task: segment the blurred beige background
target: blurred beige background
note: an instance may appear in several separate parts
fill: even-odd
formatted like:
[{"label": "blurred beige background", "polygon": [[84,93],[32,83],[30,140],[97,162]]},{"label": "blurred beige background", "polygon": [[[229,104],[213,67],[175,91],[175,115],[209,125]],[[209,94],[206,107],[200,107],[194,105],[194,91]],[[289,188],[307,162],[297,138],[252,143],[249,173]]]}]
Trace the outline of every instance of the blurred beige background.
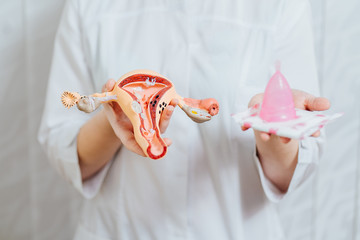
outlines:
[{"label": "blurred beige background", "polygon": [[[43,240],[72,239],[81,205],[81,198],[72,187],[59,177],[49,164],[36,138],[42,112],[52,52],[52,46],[57,26],[65,0],[1,0],[0,5],[0,101],[1,106],[0,129],[0,239],[13,240],[27,239],[34,240]],[[301,189],[278,205],[278,210],[283,222],[283,227],[289,240],[360,240],[360,103],[359,99],[360,87],[360,0],[310,0],[313,8],[315,40],[322,94],[332,101],[332,112],[346,112],[342,118],[326,127],[328,139],[326,150],[316,175]]]}]

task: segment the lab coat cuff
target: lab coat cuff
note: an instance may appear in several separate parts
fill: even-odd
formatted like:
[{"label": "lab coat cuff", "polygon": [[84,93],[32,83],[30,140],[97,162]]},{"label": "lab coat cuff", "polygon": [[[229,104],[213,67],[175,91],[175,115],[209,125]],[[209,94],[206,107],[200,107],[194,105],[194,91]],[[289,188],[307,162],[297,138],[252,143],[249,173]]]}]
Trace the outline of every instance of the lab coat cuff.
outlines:
[{"label": "lab coat cuff", "polygon": [[280,191],[265,175],[263,170],[259,159],[256,153],[256,145],[255,148],[253,152],[253,156],[256,166],[257,167],[261,183],[265,194],[268,199],[272,202],[277,202],[281,200],[285,194]]},{"label": "lab coat cuff", "polygon": [[318,165],[319,157],[319,151],[317,142],[322,140],[310,137],[299,142],[298,162],[288,189],[287,194],[288,194],[295,190],[300,186],[308,179],[309,179],[316,169]]},{"label": "lab coat cuff", "polygon": [[263,188],[265,194],[270,201],[275,203],[278,202],[297,188],[308,179],[315,170],[318,162],[316,156],[314,156],[316,153],[316,149],[314,149],[314,141],[317,141],[313,138],[309,138],[298,142],[299,146],[298,161],[292,178],[287,192],[285,193],[281,192],[265,175],[263,170],[259,159],[256,153],[256,145],[253,154],[256,166],[257,166],[260,178]]},{"label": "lab coat cuff", "polygon": [[78,188],[82,194],[86,199],[90,199],[96,196],[98,192],[99,192],[102,185],[112,163],[112,161],[109,161],[101,170],[89,179],[83,182],[82,183],[82,188],[81,190]]},{"label": "lab coat cuff", "polygon": [[56,161],[59,166],[60,164],[60,173],[64,176],[67,181],[71,182],[76,189],[87,199],[90,199],[96,196],[99,191],[104,180],[106,176],[112,161],[108,163],[97,173],[89,179],[83,182],[82,179],[78,156],[77,151],[77,137],[80,129],[84,122],[79,121],[71,124],[71,126],[66,126],[66,131],[62,127],[58,134],[58,136],[66,145],[59,149],[62,153],[62,154],[57,155],[61,157]]}]

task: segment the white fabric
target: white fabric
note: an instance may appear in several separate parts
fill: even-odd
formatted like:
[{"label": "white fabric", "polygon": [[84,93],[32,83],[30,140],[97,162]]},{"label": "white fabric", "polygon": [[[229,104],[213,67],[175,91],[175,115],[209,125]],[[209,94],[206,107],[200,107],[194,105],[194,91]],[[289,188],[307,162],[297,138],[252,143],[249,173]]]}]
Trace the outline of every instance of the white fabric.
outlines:
[{"label": "white fabric", "polygon": [[[274,208],[264,195],[263,187],[271,200],[277,200],[284,196],[273,191],[263,182],[266,178],[259,179],[259,170],[253,162],[254,139],[251,132],[243,133],[230,117],[230,113],[244,108],[252,95],[263,90],[269,78],[270,66],[279,58],[292,86],[316,94],[318,90],[309,6],[306,1],[241,1],[173,2],[163,3],[155,1],[105,1],[93,2],[72,0],[67,3],[57,36],[45,110],[39,138],[44,145],[52,162],[59,172],[77,188],[87,199],[75,239],[82,239],[92,236],[97,239],[283,239],[283,234]],[[88,94],[98,91],[108,78],[116,78],[135,68],[155,70],[171,79],[180,95],[197,98],[214,97],[220,102],[221,113],[208,123],[199,125],[192,122],[178,110],[175,114],[166,135],[175,141],[164,160],[154,161],[137,156],[123,147],[111,163],[97,175],[82,185],[76,152],[76,134],[82,123],[91,117],[74,109],[66,110],[58,99],[62,90],[69,89]],[[300,145],[299,164],[295,171],[291,189],[301,184],[317,162],[321,138],[315,139],[305,148]]]},{"label": "white fabric", "polygon": [[[316,159],[318,156],[313,155],[317,153],[312,150],[312,145],[317,144],[314,139],[308,139],[305,141],[303,140],[299,142],[300,148],[298,159],[298,163],[291,182],[289,186],[288,193],[298,188],[306,180],[312,175],[318,164],[318,161],[312,161],[312,159]],[[279,202],[284,196],[273,184],[268,180],[262,170],[259,160],[254,151],[254,158],[256,163],[259,170],[260,178],[264,187],[265,193],[270,200],[274,202]],[[324,132],[321,133],[324,134]]]},{"label": "white fabric", "polygon": [[[333,105],[332,112],[339,110],[344,111],[344,117],[340,118],[337,125],[329,125],[328,132],[329,140],[322,160],[324,164],[319,169],[320,173],[316,183],[317,187],[315,207],[318,211],[316,221],[314,221],[318,239],[360,239],[360,114],[360,104],[359,100],[360,84],[360,70],[359,66],[360,52],[359,44],[360,38],[360,1],[346,1],[341,3],[333,0],[329,0],[324,7],[324,13],[323,18],[327,23],[326,31],[323,36],[321,47],[323,54],[323,64],[319,71],[323,77],[322,84],[323,95],[329,97]],[[329,222],[329,218],[334,220]]]},{"label": "white fabric", "polygon": [[[0,28],[1,32],[0,49],[0,100],[1,111],[0,127],[0,239],[24,240],[70,239],[74,234],[81,202],[78,194],[61,179],[49,165],[36,139],[44,102],[45,89],[47,84],[54,35],[64,0],[2,0],[0,4]],[[333,112],[345,111],[345,115],[338,121],[326,128],[328,138],[324,156],[320,163],[320,170],[314,178],[286,197],[277,205],[287,240],[304,239],[324,240],[353,239],[360,240],[360,199],[359,137],[360,117],[360,102],[356,100],[360,91],[359,82],[360,70],[358,63],[359,56],[360,16],[358,12],[360,2],[356,0],[337,1],[333,0],[311,0],[314,19],[314,25],[317,43],[317,56],[322,95],[331,98]],[[175,5],[179,2],[171,1]],[[341,78],[341,87],[338,83]]]},{"label": "white fabric", "polygon": [[61,240],[73,237],[79,216],[79,210],[82,199],[79,194],[62,179],[58,175],[50,165],[37,139],[37,135],[43,110],[44,101],[50,66],[54,39],[64,1],[60,0],[1,0],[0,5],[0,102],[1,109],[0,118],[0,239],[19,240],[27,239],[34,240]]},{"label": "white fabric", "polygon": [[333,0],[311,0],[312,5],[318,64],[322,96],[329,98],[332,104],[329,114],[337,112],[344,112],[343,116],[325,128],[327,139],[324,150],[324,154],[320,162],[319,170],[314,178],[293,194],[286,197],[278,207],[283,226],[288,240],[316,239],[314,240],[360,239],[360,150],[360,103],[358,99],[360,88],[360,70],[359,66],[360,52],[359,44],[360,38],[360,2],[356,0],[337,1]]}]

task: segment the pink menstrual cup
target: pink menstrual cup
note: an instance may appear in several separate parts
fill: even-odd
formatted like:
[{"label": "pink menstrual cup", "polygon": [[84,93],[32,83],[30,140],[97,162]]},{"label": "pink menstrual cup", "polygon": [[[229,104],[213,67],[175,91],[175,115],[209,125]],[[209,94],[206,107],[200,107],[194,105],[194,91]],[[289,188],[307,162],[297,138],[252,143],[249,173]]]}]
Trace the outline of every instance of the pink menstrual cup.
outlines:
[{"label": "pink menstrual cup", "polygon": [[268,122],[278,122],[291,120],[296,118],[296,115],[293,98],[291,89],[286,79],[280,71],[280,64],[278,64],[277,69],[275,73],[269,81],[265,90],[264,96],[259,116],[262,119]]}]

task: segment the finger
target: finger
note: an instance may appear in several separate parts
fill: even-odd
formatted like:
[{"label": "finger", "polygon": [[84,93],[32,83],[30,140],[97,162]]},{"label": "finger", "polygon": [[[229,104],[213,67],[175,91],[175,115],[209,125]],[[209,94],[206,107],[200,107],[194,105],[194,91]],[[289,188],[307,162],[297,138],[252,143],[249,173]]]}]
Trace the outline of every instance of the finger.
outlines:
[{"label": "finger", "polygon": [[318,130],[310,136],[315,137],[319,137],[321,133],[320,134],[320,130]]},{"label": "finger", "polygon": [[112,91],[116,83],[117,82],[113,79],[109,79],[103,86],[102,88],[102,92],[105,92]]},{"label": "finger", "polygon": [[123,112],[120,106],[117,102],[109,102],[108,104],[112,109],[114,114],[119,117]]},{"label": "finger", "polygon": [[263,98],[263,93],[258,93],[260,94],[257,94],[251,98],[251,100],[249,102],[248,106],[249,108],[257,104],[260,104],[262,102]]},{"label": "finger", "polygon": [[308,95],[305,101],[305,106],[307,110],[314,111],[321,111],[328,110],[330,107],[330,102],[327,98],[319,97],[315,97],[311,95]]},{"label": "finger", "polygon": [[284,137],[280,137],[281,142],[285,144],[289,143],[291,140],[290,138]]},{"label": "finger", "polygon": [[168,138],[165,138],[163,139],[165,143],[168,147],[172,144],[172,140]]},{"label": "finger", "polygon": [[241,126],[241,129],[244,131],[246,131],[251,128],[251,124],[246,122]]},{"label": "finger", "polygon": [[175,107],[179,104],[179,100],[177,99],[172,99],[169,104],[170,105]]},{"label": "finger", "polygon": [[[103,104],[103,107],[108,110],[109,110],[111,106],[111,108],[115,115],[119,114],[123,112],[121,108],[118,103],[114,102],[108,102],[107,104]],[[107,92],[112,91],[116,83],[117,82],[113,79],[109,79],[103,86],[102,88],[102,92]]]},{"label": "finger", "polygon": [[171,117],[177,104],[178,104],[178,100],[177,99],[173,99],[169,104],[164,110],[161,114],[159,125],[160,133],[164,133],[166,130],[170,122]]},{"label": "finger", "polygon": [[260,138],[264,141],[266,142],[270,140],[270,134],[265,132],[260,132]]},{"label": "finger", "polygon": [[121,136],[117,135],[120,139],[124,146],[129,150],[141,156],[146,157],[145,153],[143,151],[139,145],[136,141],[134,135],[131,131],[124,131]]},{"label": "finger", "polygon": [[142,149],[141,148],[134,139],[134,141],[130,141],[126,144],[124,144],[125,147],[131,151],[141,156],[146,157],[146,156]]},{"label": "finger", "polygon": [[170,105],[168,106],[167,106],[161,115],[160,120],[159,129],[160,127],[160,133],[164,133],[166,130],[170,122],[171,117],[175,108],[174,106]]},{"label": "finger", "polygon": [[241,126],[242,131],[246,131],[250,128],[248,127],[247,127],[243,125],[244,126]]}]

